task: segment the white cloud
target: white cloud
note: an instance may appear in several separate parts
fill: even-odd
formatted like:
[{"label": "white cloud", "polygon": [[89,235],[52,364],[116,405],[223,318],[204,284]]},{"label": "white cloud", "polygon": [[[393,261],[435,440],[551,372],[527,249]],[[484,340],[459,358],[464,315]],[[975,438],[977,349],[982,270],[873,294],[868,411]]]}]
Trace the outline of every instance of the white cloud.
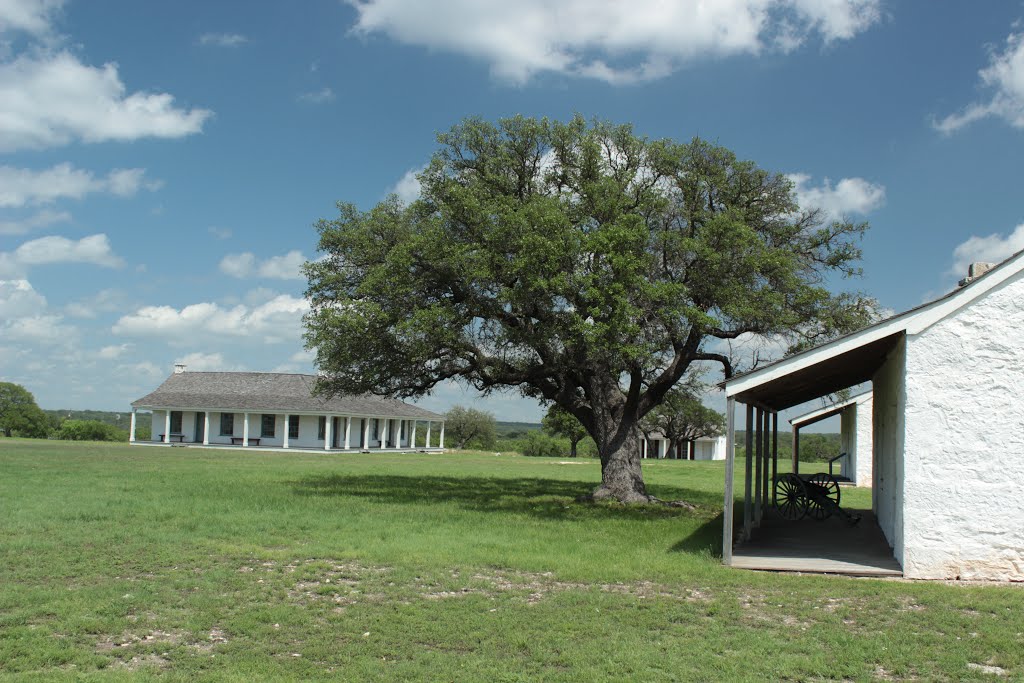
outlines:
[{"label": "white cloud", "polygon": [[51,31],[53,16],[64,5],[64,0],[0,0],[0,35],[19,31],[38,36],[44,36]]},{"label": "white cloud", "polygon": [[227,361],[221,352],[208,353],[194,352],[177,358],[174,363],[180,363],[186,365],[187,370],[196,371],[242,371],[247,368],[239,364]]},{"label": "white cloud", "polygon": [[1009,235],[994,233],[984,237],[972,236],[957,246],[953,253],[953,263],[948,274],[958,277],[966,277],[970,264],[977,262],[984,262],[997,263],[1003,261],[1024,248],[1024,222],[1015,228]]},{"label": "white cloud", "polygon": [[275,279],[304,279],[300,269],[306,260],[300,251],[294,250],[283,255],[271,257],[263,261],[259,261],[253,253],[247,252],[226,255],[220,262],[219,267],[222,272],[235,278],[246,278],[256,276]]},{"label": "white cloud", "polygon": [[203,33],[199,38],[199,43],[206,46],[227,47],[238,47],[248,42],[248,38],[246,36],[234,33],[211,33]]},{"label": "white cloud", "polygon": [[311,104],[320,104],[329,102],[335,100],[336,96],[332,89],[328,87],[325,87],[317,91],[303,93],[299,95],[299,100]]},{"label": "white cloud", "polygon": [[24,218],[0,221],[0,235],[22,235],[37,229],[64,222],[70,222],[72,218],[70,213],[63,211],[42,210]]},{"label": "white cloud", "polygon": [[192,343],[198,335],[277,343],[296,340],[302,333],[302,317],[309,309],[308,300],[281,294],[258,306],[236,305],[228,309],[215,303],[205,302],[189,305],[179,310],[169,306],[147,306],[119,319],[112,329],[114,334],[159,338],[173,344]]},{"label": "white cloud", "polygon": [[211,111],[199,108],[185,109],[176,107],[172,95],[165,93],[128,92],[118,73],[118,66],[112,62],[97,68],[83,64],[69,51],[21,55],[0,65],[0,152],[53,147],[79,140],[89,143],[108,141],[129,141],[149,137],[176,138],[200,132],[203,125],[212,115]]},{"label": "white cloud", "polygon": [[103,347],[96,354],[99,359],[104,360],[115,360],[120,358],[126,353],[133,349],[133,345],[128,343],[117,345],[111,345]]},{"label": "white cloud", "polygon": [[797,173],[788,176],[793,183],[799,205],[805,209],[817,208],[822,210],[832,219],[837,219],[848,214],[866,214],[882,206],[885,200],[885,189],[883,185],[873,183],[858,177],[841,179],[833,186],[829,178],[825,178],[821,186],[810,186],[810,175]]},{"label": "white cloud", "polygon": [[64,310],[67,315],[78,318],[95,319],[101,313],[108,313],[126,310],[127,297],[123,291],[112,289],[104,289],[92,296],[68,303]]},{"label": "white cloud", "polygon": [[995,91],[990,101],[972,103],[959,112],[932,123],[939,132],[950,134],[978,120],[990,117],[1001,118],[1014,127],[1024,129],[1024,33],[1010,34],[1006,41],[1006,48],[1004,52],[991,52],[989,65],[979,71],[982,87]]},{"label": "white cloud", "polygon": [[143,188],[155,191],[163,184],[159,181],[150,181],[145,178],[145,170],[140,168],[126,169],[114,169],[104,177],[97,177],[90,171],[77,168],[66,162],[41,171],[0,165],[0,208],[10,208],[46,204],[65,198],[80,199],[89,194],[105,192],[122,197],[132,196]]},{"label": "white cloud", "polygon": [[426,169],[426,165],[417,168],[409,169],[396,183],[388,192],[398,195],[404,203],[408,204],[414,201],[420,197],[421,189],[421,185],[416,175],[421,173]]},{"label": "white cloud", "polygon": [[28,266],[61,263],[86,263],[113,268],[121,267],[125,262],[113,253],[107,235],[101,233],[75,240],[59,236],[48,236],[26,242],[17,248],[13,253],[16,262]]},{"label": "white cloud", "polygon": [[428,3],[417,0],[347,0],[359,14],[353,30],[363,35],[382,33],[399,42],[463,54],[490,62],[493,74],[501,79],[521,84],[542,71],[593,78],[613,83],[644,81],[662,77],[684,64],[700,59],[746,54],[756,55],[770,49],[794,49],[815,34],[826,43],[850,38],[880,20],[880,0],[726,0],[707,2],[700,0],[600,0],[554,3],[544,0],[523,0],[514,4],[501,0],[437,0]]},{"label": "white cloud", "polygon": [[77,331],[74,327],[63,324],[62,316],[44,314],[24,317],[8,321],[2,332],[5,339],[17,342],[38,343],[50,345],[70,345],[77,337]]},{"label": "white cloud", "polygon": [[46,308],[47,304],[45,297],[36,291],[29,281],[22,279],[16,280],[0,280],[0,320],[8,321],[36,313]]}]

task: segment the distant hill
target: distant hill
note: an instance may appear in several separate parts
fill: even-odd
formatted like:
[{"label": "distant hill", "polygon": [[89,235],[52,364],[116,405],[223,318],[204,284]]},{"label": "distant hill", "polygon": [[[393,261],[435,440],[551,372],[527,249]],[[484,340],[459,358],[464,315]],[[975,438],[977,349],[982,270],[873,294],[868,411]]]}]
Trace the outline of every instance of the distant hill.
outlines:
[{"label": "distant hill", "polygon": [[54,410],[44,410],[45,413],[55,419],[56,424],[65,419],[84,420],[91,420],[106,423],[127,431],[130,427],[131,411],[125,411],[118,412],[108,411],[84,410],[59,409]]},{"label": "distant hill", "polygon": [[514,422],[502,422],[500,421],[496,423],[496,434],[498,438],[516,438],[530,431],[539,431],[542,426],[538,423]]}]

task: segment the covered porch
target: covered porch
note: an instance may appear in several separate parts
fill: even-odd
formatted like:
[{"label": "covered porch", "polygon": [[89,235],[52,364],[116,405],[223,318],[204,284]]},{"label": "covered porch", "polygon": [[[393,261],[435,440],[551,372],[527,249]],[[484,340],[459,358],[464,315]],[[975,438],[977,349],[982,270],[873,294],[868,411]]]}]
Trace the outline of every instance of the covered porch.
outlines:
[{"label": "covered porch", "polygon": [[[889,385],[887,367],[901,364],[904,333],[875,328],[864,334],[857,334],[726,381],[727,411],[725,505],[723,529],[723,563],[746,569],[840,573],[873,576],[902,575],[895,550],[898,524],[891,505],[878,506],[880,493],[892,498],[892,490],[873,488],[871,510],[852,510],[861,516],[860,522],[852,526],[839,513],[820,521],[809,516],[799,520],[784,520],[774,506],[773,495],[778,477],[778,412],[865,382],[882,383],[881,400],[897,399],[898,387]],[[736,402],[745,404],[744,462],[741,473],[736,472]],[[895,449],[884,449],[883,459],[894,460]],[[742,505],[736,502],[737,489],[742,490]],[[879,457],[876,441],[875,458]]]}]

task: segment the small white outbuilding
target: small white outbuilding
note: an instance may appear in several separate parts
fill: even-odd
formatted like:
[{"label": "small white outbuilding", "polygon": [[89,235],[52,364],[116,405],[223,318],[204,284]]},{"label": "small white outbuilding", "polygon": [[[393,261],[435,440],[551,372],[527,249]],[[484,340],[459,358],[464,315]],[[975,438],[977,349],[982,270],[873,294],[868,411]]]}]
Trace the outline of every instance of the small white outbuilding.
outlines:
[{"label": "small white outbuilding", "polygon": [[793,472],[799,471],[800,433],[801,429],[834,416],[840,416],[840,455],[836,461],[838,468],[838,478],[858,486],[872,486],[872,431],[873,393],[869,390],[843,400],[813,410],[791,419],[793,451]]},{"label": "small white outbuilding", "polygon": [[[769,514],[770,423],[777,425],[777,412],[848,387],[871,381],[873,393],[872,422],[872,513],[905,577],[927,579],[1024,580],[1024,276],[1024,251],[993,268],[978,263],[959,288],[941,298],[824,345],[726,381],[728,434],[724,537],[725,562],[732,564],[733,540],[755,537],[763,515]],[[733,452],[736,401],[747,405],[748,436],[755,425],[759,447],[747,449],[748,467],[762,476],[746,475],[742,523],[733,524]]]}]

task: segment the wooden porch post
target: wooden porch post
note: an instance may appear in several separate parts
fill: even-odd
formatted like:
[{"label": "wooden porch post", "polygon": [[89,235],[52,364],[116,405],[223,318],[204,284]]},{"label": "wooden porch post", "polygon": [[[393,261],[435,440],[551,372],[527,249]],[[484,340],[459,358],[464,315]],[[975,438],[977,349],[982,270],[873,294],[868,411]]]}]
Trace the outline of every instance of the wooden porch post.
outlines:
[{"label": "wooden porch post", "polygon": [[133,408],[131,413],[130,420],[130,427],[129,442],[133,444],[136,440],[136,429],[137,413],[137,409]]},{"label": "wooden porch post", "polygon": [[416,450],[416,435],[418,420],[413,419],[415,420],[411,420],[410,445],[411,450]]},{"label": "wooden porch post", "polygon": [[799,427],[795,424],[792,428],[792,473],[799,473]]},{"label": "wooden porch post", "polygon": [[427,425],[425,439],[425,448],[428,449],[430,448],[431,437],[432,423],[433,422],[428,420]]},{"label": "wooden porch post", "polygon": [[735,431],[735,399],[729,398],[727,402],[726,418],[727,422],[726,449],[724,505],[723,512],[723,543],[722,547],[723,563],[727,565],[732,565],[733,521],[735,503],[733,490],[734,486],[734,467],[735,455],[734,451]]},{"label": "wooden porch post", "polygon": [[778,414],[777,412],[773,414],[772,435],[772,464],[771,487],[769,493],[774,490],[775,482],[777,478],[778,446]]},{"label": "wooden porch post", "polygon": [[171,414],[171,410],[167,409],[165,412],[165,422],[164,437],[163,442],[169,444],[170,442],[170,434]]},{"label": "wooden porch post", "polygon": [[771,417],[773,413],[770,411],[765,411],[764,416],[764,424],[763,435],[764,439],[763,458],[763,467],[762,474],[763,478],[762,487],[762,514],[768,508],[769,502],[770,481],[769,478],[769,462],[771,450],[770,446],[771,442]]},{"label": "wooden porch post", "polygon": [[330,450],[331,438],[332,416],[328,414],[324,416],[325,421],[324,440],[324,450],[326,451]]},{"label": "wooden porch post", "polygon": [[209,445],[210,421],[210,411],[204,411],[204,430],[203,445]]},{"label": "wooden porch post", "polygon": [[289,448],[289,432],[290,430],[289,415],[284,413],[283,418],[283,423],[282,446],[285,450]]},{"label": "wooden porch post", "polygon": [[445,426],[445,421],[442,420],[440,425],[439,436],[439,448],[443,450],[444,448]]},{"label": "wooden porch post", "polygon": [[351,424],[352,420],[351,416],[346,416],[345,421],[344,445],[343,448],[348,451],[350,448]]},{"label": "wooden porch post", "polygon": [[743,540],[748,540],[750,536],[752,517],[752,478],[753,450],[754,408],[752,404],[747,404],[746,409],[745,454],[745,479],[744,512]]},{"label": "wooden porch post", "polygon": [[243,447],[248,447],[249,433],[250,424],[249,423],[249,412],[244,413],[243,430]]},{"label": "wooden porch post", "polygon": [[755,414],[756,424],[755,462],[754,513],[754,525],[759,527],[762,517],[762,471],[763,449],[763,428],[765,411],[762,408],[758,407]]},{"label": "wooden porch post", "polygon": [[362,435],[361,450],[369,450],[369,426],[370,422],[369,418],[364,417],[362,420],[363,429],[362,430]]},{"label": "wooden porch post", "polygon": [[383,450],[386,448],[388,442],[390,422],[388,418],[383,418],[383,424],[381,429],[379,429],[380,445],[380,449]]}]

